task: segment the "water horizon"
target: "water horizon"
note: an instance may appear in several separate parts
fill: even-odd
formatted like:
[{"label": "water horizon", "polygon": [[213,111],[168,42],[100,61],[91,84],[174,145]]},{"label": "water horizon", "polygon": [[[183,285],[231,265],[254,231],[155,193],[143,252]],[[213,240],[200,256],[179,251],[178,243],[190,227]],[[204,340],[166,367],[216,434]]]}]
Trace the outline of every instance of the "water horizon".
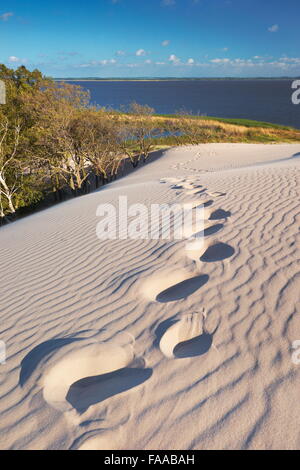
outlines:
[{"label": "water horizon", "polygon": [[90,92],[92,105],[119,110],[134,101],[152,107],[157,114],[175,114],[184,109],[194,115],[200,115],[221,118],[253,120],[300,128],[300,107],[293,104],[291,99],[293,78],[258,78],[190,79],[139,79],[69,79],[72,83],[77,84]]}]

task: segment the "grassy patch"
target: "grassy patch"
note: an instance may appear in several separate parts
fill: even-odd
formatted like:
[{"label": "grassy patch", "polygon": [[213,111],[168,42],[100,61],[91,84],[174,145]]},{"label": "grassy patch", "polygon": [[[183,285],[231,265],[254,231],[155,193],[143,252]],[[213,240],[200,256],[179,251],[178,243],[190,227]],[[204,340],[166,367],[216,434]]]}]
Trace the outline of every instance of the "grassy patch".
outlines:
[{"label": "grassy patch", "polygon": [[[252,127],[286,130],[298,130],[294,128],[287,126],[271,123],[260,121],[246,119],[238,118],[223,118],[208,116],[189,116],[190,119],[205,121],[213,121],[230,124],[240,126],[249,127],[254,128]],[[163,115],[159,114],[155,114],[156,117],[173,118],[180,118],[180,115],[164,114]]]}]

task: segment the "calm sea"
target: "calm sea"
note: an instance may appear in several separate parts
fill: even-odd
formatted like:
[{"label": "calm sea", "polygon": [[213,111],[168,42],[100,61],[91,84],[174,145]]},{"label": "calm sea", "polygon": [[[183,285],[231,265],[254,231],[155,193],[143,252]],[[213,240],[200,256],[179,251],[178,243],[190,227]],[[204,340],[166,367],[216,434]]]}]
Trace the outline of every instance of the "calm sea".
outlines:
[{"label": "calm sea", "polygon": [[294,105],[291,100],[292,92],[292,80],[240,80],[165,81],[102,81],[82,81],[74,82],[89,90],[91,94],[91,100],[93,104],[119,109],[123,105],[127,105],[133,101],[153,107],[158,114],[172,114],[183,108],[195,114],[229,118],[244,118],[281,124],[300,128],[300,105]]}]

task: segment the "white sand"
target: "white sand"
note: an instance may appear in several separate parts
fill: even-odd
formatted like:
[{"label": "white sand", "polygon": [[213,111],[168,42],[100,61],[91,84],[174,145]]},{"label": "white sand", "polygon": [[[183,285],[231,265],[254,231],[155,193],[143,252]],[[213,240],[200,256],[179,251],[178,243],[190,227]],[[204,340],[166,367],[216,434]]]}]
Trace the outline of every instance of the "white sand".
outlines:
[{"label": "white sand", "polygon": [[[0,364],[0,449],[295,449],[300,447],[300,366],[292,363],[292,343],[300,338],[300,233],[300,157],[300,145],[262,145],[212,144],[168,150],[161,158],[99,191],[64,203],[26,218],[1,229],[0,338],[7,346],[6,364]],[[110,202],[117,203],[119,195],[127,195],[129,202],[166,203],[205,202],[205,240],[192,239],[188,250],[185,241],[145,240],[100,241],[96,236],[96,211],[98,204]]]}]

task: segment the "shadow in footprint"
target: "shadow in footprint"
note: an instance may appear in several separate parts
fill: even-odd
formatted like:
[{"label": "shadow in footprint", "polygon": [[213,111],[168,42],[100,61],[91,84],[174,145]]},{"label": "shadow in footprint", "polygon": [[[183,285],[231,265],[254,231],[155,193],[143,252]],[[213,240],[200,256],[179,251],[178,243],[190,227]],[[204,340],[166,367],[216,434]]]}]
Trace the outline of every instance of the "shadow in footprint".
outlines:
[{"label": "shadow in footprint", "polygon": [[209,207],[215,202],[212,200],[207,200],[209,201],[205,201],[202,205],[205,207]]},{"label": "shadow in footprint", "polygon": [[211,200],[206,201],[202,202],[201,203],[201,199],[200,198],[194,206],[193,209],[194,210],[198,209],[202,207],[202,208],[205,207],[203,208],[210,207],[213,203],[213,201]]},{"label": "shadow in footprint", "polygon": [[87,377],[72,384],[67,394],[66,399],[79,413],[83,413],[91,406],[113,396],[131,389],[143,383],[151,377],[152,373],[152,368],[133,368],[127,367],[113,372],[92,377]]},{"label": "shadow in footprint", "polygon": [[185,298],[191,295],[208,282],[209,276],[207,275],[198,275],[198,276],[185,280],[163,291],[157,295],[156,299],[158,302],[165,303],[180,300]]},{"label": "shadow in footprint", "polygon": [[21,367],[19,379],[19,385],[22,386],[25,384],[44,357],[58,349],[64,346],[72,343],[77,341],[81,341],[85,338],[59,338],[44,342],[37,346],[27,354],[21,362]]},{"label": "shadow in footprint", "polygon": [[206,237],[214,234],[221,230],[224,226],[223,224],[215,224],[215,225],[208,227],[201,231],[193,235],[193,237]]},{"label": "shadow in footprint", "polygon": [[179,343],[174,349],[173,353],[176,358],[186,358],[199,356],[203,355],[207,353],[211,347],[213,342],[213,336],[208,333],[203,333],[203,334],[195,338]]},{"label": "shadow in footprint", "polygon": [[192,194],[196,196],[198,194],[202,194],[206,192],[207,191],[206,188],[202,189],[203,188],[193,188],[195,189],[190,189],[189,192],[189,194]]},{"label": "shadow in footprint", "polygon": [[229,218],[231,216],[231,212],[230,211],[226,211],[222,209],[217,209],[217,210],[213,212],[210,216],[209,220],[216,220]]},{"label": "shadow in footprint", "polygon": [[200,261],[209,262],[222,261],[232,256],[235,252],[235,251],[230,245],[226,244],[219,242],[221,243],[217,243],[214,245],[210,246],[200,258]]},{"label": "shadow in footprint", "polygon": [[157,338],[159,339],[159,347],[163,355],[169,359],[174,358],[185,358],[199,356],[206,354],[213,345],[213,339],[221,323],[220,320],[213,330],[208,331],[205,324],[206,318],[203,310],[202,315],[199,315],[200,312],[196,312],[184,315],[176,321],[176,317],[169,319],[169,329],[167,321],[165,321],[160,325],[159,325],[156,331]]}]

